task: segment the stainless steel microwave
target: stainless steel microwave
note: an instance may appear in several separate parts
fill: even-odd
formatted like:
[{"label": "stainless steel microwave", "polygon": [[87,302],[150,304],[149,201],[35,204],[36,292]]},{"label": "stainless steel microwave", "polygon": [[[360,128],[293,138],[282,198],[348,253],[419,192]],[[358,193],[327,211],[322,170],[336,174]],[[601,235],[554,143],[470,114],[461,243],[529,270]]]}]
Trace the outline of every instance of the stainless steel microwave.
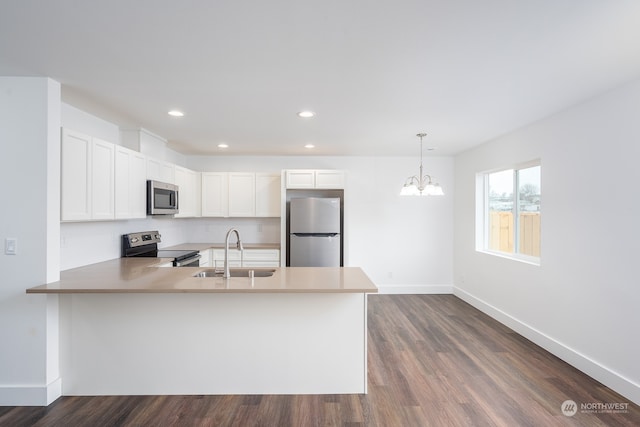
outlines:
[{"label": "stainless steel microwave", "polygon": [[179,211],[179,199],[178,186],[172,184],[151,180],[147,180],[147,214],[152,215],[168,215],[177,214]]}]

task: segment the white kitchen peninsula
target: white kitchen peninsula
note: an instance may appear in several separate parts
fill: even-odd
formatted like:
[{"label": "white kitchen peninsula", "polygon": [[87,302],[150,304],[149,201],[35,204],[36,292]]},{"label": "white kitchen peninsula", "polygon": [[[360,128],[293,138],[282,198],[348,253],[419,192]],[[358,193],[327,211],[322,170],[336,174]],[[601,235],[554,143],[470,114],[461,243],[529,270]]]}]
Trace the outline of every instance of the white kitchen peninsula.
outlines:
[{"label": "white kitchen peninsula", "polygon": [[334,394],[367,393],[366,293],[376,293],[377,289],[360,268],[275,268],[274,276],[249,278],[197,278],[192,275],[204,269],[197,267],[175,268],[154,267],[161,259],[122,258],[62,272],[60,281],[26,290],[29,294],[49,293],[60,294],[60,353],[63,395],[232,394]]}]

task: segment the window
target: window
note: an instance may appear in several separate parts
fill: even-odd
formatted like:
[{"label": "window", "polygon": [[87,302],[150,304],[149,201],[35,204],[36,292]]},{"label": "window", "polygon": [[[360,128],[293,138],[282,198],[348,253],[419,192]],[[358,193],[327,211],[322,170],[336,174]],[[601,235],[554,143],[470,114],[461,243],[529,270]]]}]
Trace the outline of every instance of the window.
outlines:
[{"label": "window", "polygon": [[479,249],[492,253],[497,253],[514,258],[538,263],[540,256],[541,214],[541,167],[539,161],[519,167],[480,174],[480,179],[483,195],[479,200],[483,200],[483,209],[479,210],[480,216],[479,221],[483,228],[482,239]]}]

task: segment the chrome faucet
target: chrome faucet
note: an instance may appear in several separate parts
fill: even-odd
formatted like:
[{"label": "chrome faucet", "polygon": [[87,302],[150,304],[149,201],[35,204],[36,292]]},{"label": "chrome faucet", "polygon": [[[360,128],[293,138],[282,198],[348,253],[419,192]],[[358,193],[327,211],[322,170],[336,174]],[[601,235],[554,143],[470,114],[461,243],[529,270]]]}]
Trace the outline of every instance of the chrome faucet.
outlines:
[{"label": "chrome faucet", "polygon": [[237,240],[236,248],[241,251],[241,260],[243,257],[243,248],[239,233],[236,228],[232,228],[227,232],[225,242],[224,270],[223,277],[225,278],[229,278],[230,274],[228,256],[229,243],[231,234],[234,233],[236,234]]}]

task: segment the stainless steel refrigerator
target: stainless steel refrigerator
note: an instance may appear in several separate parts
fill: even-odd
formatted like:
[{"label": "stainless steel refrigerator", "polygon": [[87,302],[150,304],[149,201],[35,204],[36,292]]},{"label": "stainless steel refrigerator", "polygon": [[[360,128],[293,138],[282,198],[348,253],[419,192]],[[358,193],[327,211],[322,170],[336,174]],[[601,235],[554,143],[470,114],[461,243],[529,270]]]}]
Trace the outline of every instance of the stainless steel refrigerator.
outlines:
[{"label": "stainless steel refrigerator", "polygon": [[289,245],[290,267],[339,267],[341,263],[341,210],[339,198],[323,198],[311,197],[309,198],[294,198],[290,200],[289,222],[290,228]]}]

